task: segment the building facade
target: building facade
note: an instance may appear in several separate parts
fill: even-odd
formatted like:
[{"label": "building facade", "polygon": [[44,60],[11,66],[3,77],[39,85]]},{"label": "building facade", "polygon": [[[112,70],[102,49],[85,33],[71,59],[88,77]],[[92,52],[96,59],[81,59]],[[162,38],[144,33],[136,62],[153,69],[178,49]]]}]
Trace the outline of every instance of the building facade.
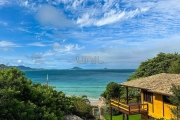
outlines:
[{"label": "building facade", "polygon": [[172,104],[169,100],[169,96],[156,93],[150,92],[145,91],[147,90],[141,90],[141,100],[142,104],[148,104],[148,118],[152,117],[153,118],[163,118],[168,120],[174,117],[172,113],[171,112],[170,108],[174,108],[176,106],[172,105]]},{"label": "building facade", "polygon": [[[169,99],[170,96],[172,95],[171,90],[172,84],[176,85],[180,85],[180,74],[174,74],[160,73],[162,74],[153,75],[151,76],[138,79],[125,82],[120,84],[120,85],[125,87],[126,89],[126,99],[125,97],[126,102],[124,103],[121,102],[121,98],[115,100],[113,99],[112,98],[110,106],[112,112],[112,110],[113,109],[115,109],[121,112],[122,112],[122,114],[123,120],[125,119],[124,115],[128,116],[126,117],[128,120],[129,116],[129,115],[140,114],[141,114],[142,118],[142,120],[148,120],[149,118],[153,118],[158,119],[163,118],[166,120],[168,120],[172,118],[175,118],[172,113],[170,109],[172,108],[176,108],[177,107],[173,105]],[[128,91],[129,88],[133,88],[141,90],[140,91],[141,102],[139,103],[129,103],[129,96],[130,98]],[[112,113],[111,111],[111,120],[112,120]]]}]

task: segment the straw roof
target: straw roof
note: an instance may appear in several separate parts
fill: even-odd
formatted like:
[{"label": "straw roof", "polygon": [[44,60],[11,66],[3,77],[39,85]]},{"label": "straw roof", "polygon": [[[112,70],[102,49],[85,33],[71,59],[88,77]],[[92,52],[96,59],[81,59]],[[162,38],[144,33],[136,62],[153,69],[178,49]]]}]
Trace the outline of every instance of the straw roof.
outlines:
[{"label": "straw roof", "polygon": [[179,85],[180,85],[180,74],[172,74],[163,73],[155,75],[154,75],[147,77],[137,79],[125,82],[120,84],[121,85],[126,86],[139,88],[141,89],[145,89],[151,92],[163,94],[169,95],[173,95],[172,94],[170,91],[170,90],[172,86],[172,84]]}]

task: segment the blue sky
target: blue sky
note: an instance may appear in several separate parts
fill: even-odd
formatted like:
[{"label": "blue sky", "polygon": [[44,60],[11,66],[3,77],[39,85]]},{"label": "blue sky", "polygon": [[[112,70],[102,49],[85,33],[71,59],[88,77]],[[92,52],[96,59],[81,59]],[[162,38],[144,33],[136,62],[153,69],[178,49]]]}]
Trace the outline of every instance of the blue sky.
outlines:
[{"label": "blue sky", "polygon": [[[23,65],[35,68],[62,69],[70,68],[77,66],[88,69],[107,68],[120,69],[137,68],[141,62],[153,57],[160,52],[171,53],[180,52],[180,4],[179,0],[0,0],[0,63],[11,65]],[[98,57],[100,61],[103,61],[103,65],[96,62],[94,65],[89,61],[87,64],[77,63],[77,56],[81,61],[83,57],[92,57],[90,58]]]}]

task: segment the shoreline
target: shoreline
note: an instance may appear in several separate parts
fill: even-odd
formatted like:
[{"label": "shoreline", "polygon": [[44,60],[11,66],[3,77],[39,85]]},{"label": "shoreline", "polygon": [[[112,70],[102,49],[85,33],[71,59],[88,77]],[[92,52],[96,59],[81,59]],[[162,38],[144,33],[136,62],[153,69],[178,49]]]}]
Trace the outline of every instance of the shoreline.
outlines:
[{"label": "shoreline", "polygon": [[106,105],[105,102],[104,98],[100,97],[97,99],[89,99],[91,105],[94,106],[105,106]]},{"label": "shoreline", "polygon": [[98,106],[99,102],[100,103],[99,99],[89,99],[91,105],[94,106]]}]

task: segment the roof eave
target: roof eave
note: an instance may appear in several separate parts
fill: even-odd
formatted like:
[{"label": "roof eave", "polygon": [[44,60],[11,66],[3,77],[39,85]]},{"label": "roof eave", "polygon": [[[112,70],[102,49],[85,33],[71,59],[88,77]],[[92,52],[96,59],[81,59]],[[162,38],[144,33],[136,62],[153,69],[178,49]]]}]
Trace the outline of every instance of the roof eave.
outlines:
[{"label": "roof eave", "polygon": [[159,94],[169,96],[173,95],[171,94],[165,93],[154,91],[153,91],[150,89],[144,88],[133,86],[126,85],[120,84],[118,85],[128,87],[136,88],[149,91],[150,92]]}]

